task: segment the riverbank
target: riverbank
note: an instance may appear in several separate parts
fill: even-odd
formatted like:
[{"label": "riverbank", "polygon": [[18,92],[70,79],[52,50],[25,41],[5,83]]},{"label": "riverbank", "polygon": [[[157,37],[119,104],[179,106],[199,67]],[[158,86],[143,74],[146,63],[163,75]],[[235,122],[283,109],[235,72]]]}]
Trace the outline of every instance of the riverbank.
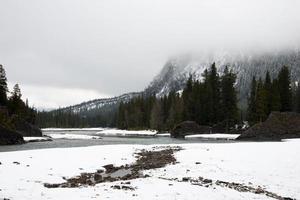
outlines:
[{"label": "riverbank", "polygon": [[[268,196],[264,191],[283,197],[300,199],[300,164],[298,160],[300,140],[288,140],[284,142],[240,143],[212,143],[168,145],[108,145],[87,147],[46,149],[0,153],[0,196],[4,198],[17,199],[90,199],[96,198],[104,199],[205,199],[275,199]],[[137,153],[146,150],[164,150],[170,146],[181,147],[180,151],[173,152],[176,162],[160,168],[142,170],[143,177],[125,181],[104,182],[91,186],[84,186],[72,188],[45,188],[44,184],[62,183],[83,173],[94,173],[98,170],[105,170],[104,166],[111,165],[115,166],[130,165],[137,161]],[[236,187],[229,185],[227,188],[226,184],[234,183]],[[250,191],[238,189],[242,186]]]}]

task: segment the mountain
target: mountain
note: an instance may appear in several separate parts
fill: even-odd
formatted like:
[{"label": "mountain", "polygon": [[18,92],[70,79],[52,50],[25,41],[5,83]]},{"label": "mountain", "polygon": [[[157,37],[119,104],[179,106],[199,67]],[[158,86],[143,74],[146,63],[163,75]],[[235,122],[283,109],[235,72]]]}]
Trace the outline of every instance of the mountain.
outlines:
[{"label": "mountain", "polygon": [[173,90],[178,91],[183,89],[186,81],[191,74],[196,79],[201,80],[203,71],[209,68],[213,62],[215,62],[219,72],[222,73],[226,65],[237,74],[237,82],[236,86],[239,93],[240,104],[245,105],[249,90],[251,81],[253,76],[264,78],[266,72],[268,69],[272,77],[276,76],[283,65],[285,65],[289,67],[291,71],[291,77],[293,83],[299,82],[300,76],[300,51],[295,50],[293,51],[288,51],[272,53],[254,54],[250,55],[242,54],[237,54],[221,53],[212,55],[192,56],[180,56],[169,60],[160,72],[145,90],[145,94],[155,94],[158,96],[163,96]]},{"label": "mountain", "polygon": [[119,104],[121,102],[127,102],[131,99],[140,95],[140,93],[136,92],[132,92],[134,93],[130,93],[124,94],[120,96],[109,98],[97,99],[79,104],[75,105],[60,109],[62,111],[72,111],[73,113],[77,113],[86,114],[96,112],[99,110],[102,110],[106,108],[107,107],[112,107]]},{"label": "mountain", "polygon": [[[207,53],[200,56],[193,56],[189,55],[179,56],[169,59],[164,66],[159,74],[153,80],[145,90],[141,92],[129,93],[117,97],[102,99],[98,99],[56,110],[46,113],[41,113],[38,118],[44,127],[53,126],[60,127],[54,122],[64,120],[67,125],[71,127],[80,123],[82,127],[87,125],[92,126],[114,126],[118,106],[120,102],[127,102],[131,99],[140,95],[146,96],[155,94],[158,98],[167,94],[171,91],[179,91],[183,89],[188,78],[191,74],[196,79],[201,80],[203,71],[207,69],[215,62],[218,70],[221,74],[226,65],[237,74],[237,81],[236,86],[239,96],[239,102],[242,109],[246,109],[248,95],[251,81],[253,76],[264,78],[266,71],[269,70],[271,77],[276,76],[283,65],[289,66],[291,73],[292,82],[296,83],[300,81],[300,51],[294,50],[273,53],[241,54],[220,53],[208,55]],[[65,119],[71,112],[74,116],[67,120]],[[51,119],[53,123],[47,124]],[[60,126],[66,126],[64,123]]]}]

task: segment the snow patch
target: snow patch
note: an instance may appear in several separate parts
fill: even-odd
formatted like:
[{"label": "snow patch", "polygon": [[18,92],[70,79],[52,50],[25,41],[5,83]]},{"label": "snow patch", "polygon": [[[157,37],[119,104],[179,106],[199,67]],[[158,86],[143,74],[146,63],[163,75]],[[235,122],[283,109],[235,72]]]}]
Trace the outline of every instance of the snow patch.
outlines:
[{"label": "snow patch", "polygon": [[113,129],[108,129],[96,133],[97,135],[104,136],[111,136],[128,137],[133,137],[150,136],[155,136],[157,133],[157,131],[150,130],[132,131],[125,130]]},{"label": "snow patch", "polygon": [[50,137],[50,138],[57,139],[101,139],[101,137],[97,136],[90,135],[74,134],[61,134],[55,133],[51,133],[49,134],[44,134],[46,135]]},{"label": "snow patch", "polygon": [[199,138],[204,139],[214,139],[218,140],[216,139],[230,140],[234,140],[240,136],[239,134],[194,134],[196,135],[191,135],[185,136],[185,139]]}]

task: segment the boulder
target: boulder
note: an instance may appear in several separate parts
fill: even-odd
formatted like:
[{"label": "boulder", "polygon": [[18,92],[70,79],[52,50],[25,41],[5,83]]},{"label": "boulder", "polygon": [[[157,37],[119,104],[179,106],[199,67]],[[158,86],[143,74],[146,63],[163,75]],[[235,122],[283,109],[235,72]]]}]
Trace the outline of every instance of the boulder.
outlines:
[{"label": "boulder", "polygon": [[24,142],[24,140],[21,134],[17,132],[10,130],[7,129],[1,126],[0,127],[0,145],[8,145],[19,144],[23,144]]},{"label": "boulder", "polygon": [[33,125],[29,123],[24,120],[17,120],[14,122],[15,128],[18,132],[24,136],[30,136],[28,137],[33,136],[40,137],[42,136],[42,132],[38,127]]},{"label": "boulder", "polygon": [[175,126],[175,127],[171,132],[171,137],[178,138],[183,138],[187,135],[200,134],[210,134],[211,132],[211,127],[207,126],[201,126],[195,122],[193,121],[185,121],[181,123]]},{"label": "boulder", "polygon": [[300,115],[299,113],[287,112],[272,112],[269,116],[267,120],[265,122],[259,123],[253,126],[241,134],[237,139],[238,140],[264,141],[280,141],[281,139],[296,138],[300,138]]}]

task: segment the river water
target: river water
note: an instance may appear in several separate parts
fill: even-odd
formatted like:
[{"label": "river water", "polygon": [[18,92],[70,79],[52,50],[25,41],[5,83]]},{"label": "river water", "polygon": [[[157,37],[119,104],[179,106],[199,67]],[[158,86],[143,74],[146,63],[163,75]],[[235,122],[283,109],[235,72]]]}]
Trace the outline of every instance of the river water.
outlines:
[{"label": "river water", "polygon": [[[114,145],[127,144],[144,145],[167,144],[173,144],[196,143],[232,143],[233,141],[208,140],[198,139],[195,138],[187,140],[183,139],[178,139],[167,137],[156,137],[158,136],[152,137],[111,137],[103,136],[102,139],[53,139],[53,141],[37,142],[30,142],[25,144],[19,145],[10,145],[0,146],[0,152],[16,151],[29,150],[51,148],[64,148],[79,147],[83,147],[99,145]],[[63,134],[67,133],[69,134],[90,135],[95,135],[97,131],[90,130],[80,131],[71,131],[47,131],[47,134],[55,133],[56,134]]]}]

